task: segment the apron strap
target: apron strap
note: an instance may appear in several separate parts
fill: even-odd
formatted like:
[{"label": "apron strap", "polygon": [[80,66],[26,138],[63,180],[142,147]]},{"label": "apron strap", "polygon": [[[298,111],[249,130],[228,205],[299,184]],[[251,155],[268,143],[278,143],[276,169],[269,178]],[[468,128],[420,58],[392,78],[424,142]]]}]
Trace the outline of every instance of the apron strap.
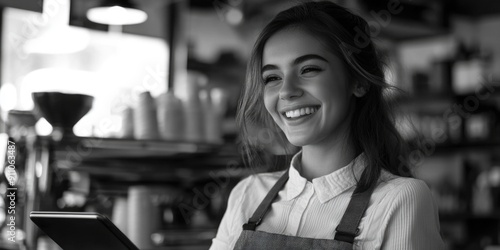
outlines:
[{"label": "apron strap", "polygon": [[271,189],[263,200],[247,223],[243,225],[243,230],[248,230],[255,231],[256,227],[261,223],[263,218],[267,212],[276,197],[285,184],[288,180],[289,176],[289,170],[287,170],[280,178]]},{"label": "apron strap", "polygon": [[359,229],[358,227],[363,216],[368,206],[370,199],[372,193],[376,185],[376,183],[369,187],[366,191],[362,192],[358,192],[359,187],[358,185],[354,191],[345,213],[336,229],[336,233],[334,239],[340,241],[347,242],[352,244],[354,242],[354,238],[359,234]]}]

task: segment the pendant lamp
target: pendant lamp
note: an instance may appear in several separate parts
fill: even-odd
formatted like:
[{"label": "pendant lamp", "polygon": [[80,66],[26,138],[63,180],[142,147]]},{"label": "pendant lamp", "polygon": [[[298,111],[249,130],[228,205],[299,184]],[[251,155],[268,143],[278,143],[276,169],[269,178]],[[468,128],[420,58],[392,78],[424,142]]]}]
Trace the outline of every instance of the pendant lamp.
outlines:
[{"label": "pendant lamp", "polygon": [[129,25],[138,24],[147,21],[147,13],[139,9],[129,0],[104,0],[100,6],[92,8],[87,11],[87,18],[91,21],[97,23],[108,25]]}]

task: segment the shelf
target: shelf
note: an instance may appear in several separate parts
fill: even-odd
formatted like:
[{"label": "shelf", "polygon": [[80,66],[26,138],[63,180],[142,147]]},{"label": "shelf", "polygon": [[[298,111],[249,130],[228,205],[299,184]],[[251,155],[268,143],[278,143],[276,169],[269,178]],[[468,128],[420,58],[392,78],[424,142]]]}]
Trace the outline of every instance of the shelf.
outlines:
[{"label": "shelf", "polygon": [[[437,105],[446,104],[448,109],[453,103],[459,104],[463,104],[464,99],[468,97],[476,97],[478,93],[472,92],[474,93],[457,94],[449,92],[445,92],[441,93],[430,93],[414,95],[405,94],[399,95],[394,97],[394,100],[392,100],[392,104],[405,107],[412,106],[417,106],[418,110],[427,110],[425,109],[435,110],[435,107],[432,105]],[[498,98],[500,98],[500,87],[497,82],[492,82],[488,84],[490,84],[493,88],[490,93],[491,95],[484,99],[485,100],[480,99],[479,101],[486,103],[490,102],[495,103]],[[430,108],[426,107],[430,106]]]},{"label": "shelf", "polygon": [[190,228],[182,230],[163,230],[159,232],[154,233],[151,237],[157,247],[172,248],[176,248],[183,249],[187,247],[198,247],[205,246],[205,249],[210,247],[213,238],[215,238],[217,231],[217,227],[209,229],[200,229]]},{"label": "shelf", "polygon": [[500,141],[496,141],[490,140],[492,141],[477,141],[457,143],[448,143],[440,144],[436,145],[436,152],[444,153],[449,152],[454,152],[458,151],[462,152],[467,151],[494,151],[499,149],[500,147]]},{"label": "shelf", "polygon": [[444,94],[431,94],[433,95],[411,96],[398,97],[390,103],[393,105],[400,111],[409,112],[425,112],[440,113],[442,114],[445,110],[450,108],[452,104],[456,101],[456,97],[454,95]]},{"label": "shelf", "polygon": [[64,138],[63,140],[57,141],[48,136],[39,137],[40,143],[51,146],[55,151],[56,157],[60,154],[68,155],[69,154],[77,154],[78,157],[88,159],[115,158],[161,158],[176,157],[188,155],[194,155],[209,154],[217,152],[224,148],[224,144],[217,144],[173,141],[155,140],[144,140],[126,139],[108,138],[86,137],[76,137],[76,136]]},{"label": "shelf", "polygon": [[58,171],[75,171],[87,173],[93,177],[104,182],[109,181],[116,183],[149,182],[178,182],[187,181],[191,182],[208,178],[214,178],[218,176],[243,177],[253,172],[243,167],[236,145],[232,144],[217,144],[169,141],[82,137],[68,137],[58,141],[54,140],[50,137],[37,137],[37,143],[51,149],[51,165]]},{"label": "shelf", "polygon": [[[7,242],[3,239],[1,240],[0,241],[0,249],[7,250],[17,250],[21,249],[20,245],[15,243]],[[6,240],[6,237],[5,238]]]},{"label": "shelf", "polygon": [[479,220],[483,220],[500,222],[500,213],[496,212],[496,213],[481,214],[463,213],[458,213],[440,212],[439,215],[440,221],[452,222],[457,221],[462,221]]},{"label": "shelf", "polygon": [[435,25],[425,24],[422,22],[404,19],[395,17],[388,25],[383,27],[381,34],[388,39],[399,42],[412,40],[419,39],[423,39],[431,37],[441,36],[450,34],[450,31],[446,28],[442,27],[438,27]]},{"label": "shelf", "polygon": [[97,180],[101,180],[105,183],[121,183],[144,182],[193,182],[210,178],[238,178],[246,176],[254,172],[242,166],[238,158],[234,157],[212,156],[193,156],[180,159],[149,160],[133,159],[123,159],[92,161],[85,161],[75,164],[66,164],[66,162],[54,162],[56,168],[60,170],[84,172],[89,174]]}]

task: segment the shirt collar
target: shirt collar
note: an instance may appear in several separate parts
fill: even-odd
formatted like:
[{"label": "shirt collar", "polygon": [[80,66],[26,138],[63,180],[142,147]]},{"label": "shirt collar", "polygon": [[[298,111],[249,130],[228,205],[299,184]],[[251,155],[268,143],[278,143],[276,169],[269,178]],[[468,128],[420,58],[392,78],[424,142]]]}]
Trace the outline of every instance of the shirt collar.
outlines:
[{"label": "shirt collar", "polygon": [[[335,197],[354,186],[355,186],[361,175],[366,165],[366,158],[363,152],[355,158],[355,159],[345,166],[327,175],[316,178],[312,180],[312,184],[320,202],[324,203]],[[304,189],[308,181],[300,175],[299,171],[298,171],[302,154],[300,150],[292,159],[289,174],[289,179],[287,185],[287,197],[289,200],[298,196]]]}]

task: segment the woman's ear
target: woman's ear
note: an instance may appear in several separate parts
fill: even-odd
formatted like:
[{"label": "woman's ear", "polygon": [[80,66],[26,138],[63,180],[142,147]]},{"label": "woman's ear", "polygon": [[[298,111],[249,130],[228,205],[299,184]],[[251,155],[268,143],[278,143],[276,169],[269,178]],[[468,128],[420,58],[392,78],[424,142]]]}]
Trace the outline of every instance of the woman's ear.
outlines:
[{"label": "woman's ear", "polygon": [[363,97],[367,92],[369,88],[366,84],[357,83],[354,87],[354,88],[353,92],[355,96],[359,98],[359,97]]}]

